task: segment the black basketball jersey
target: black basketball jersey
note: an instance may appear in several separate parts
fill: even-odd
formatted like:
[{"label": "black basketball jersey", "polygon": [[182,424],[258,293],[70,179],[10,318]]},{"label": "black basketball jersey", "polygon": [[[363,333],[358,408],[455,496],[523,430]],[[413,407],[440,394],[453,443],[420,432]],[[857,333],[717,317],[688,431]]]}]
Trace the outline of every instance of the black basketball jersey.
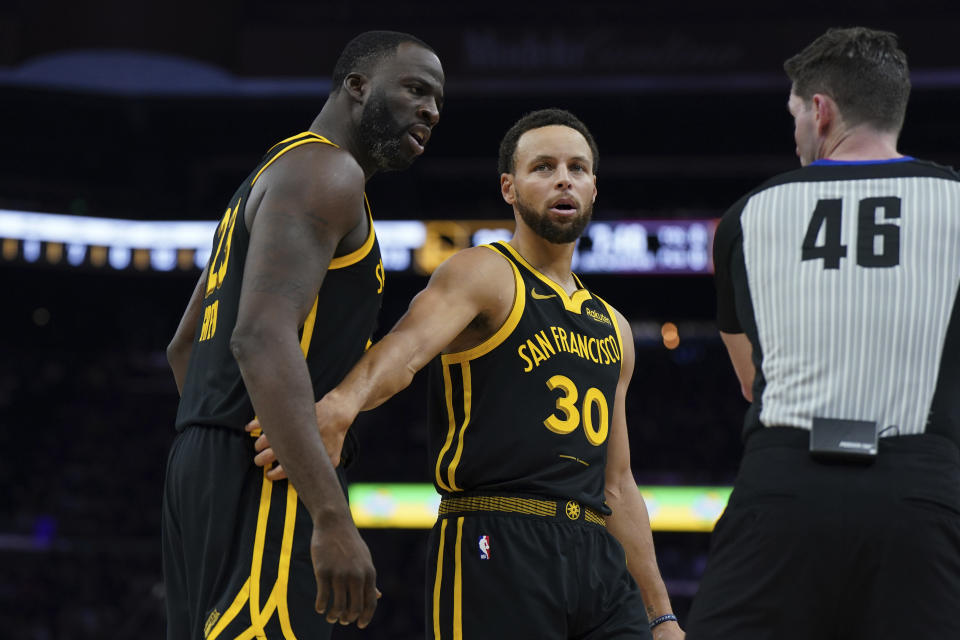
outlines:
[{"label": "black basketball jersey", "polygon": [[752,345],[755,368],[754,401],[746,416],[745,435],[761,427],[782,426],[810,429],[814,417],[873,421],[880,427],[880,437],[925,433],[940,433],[960,444],[960,270],[960,175],[950,169],[908,157],[885,161],[843,162],[824,160],[775,177],[740,200],[724,216],[717,229],[714,252],[718,293],[718,324],[721,331],[746,334]]},{"label": "black basketball jersey", "polygon": [[[264,170],[281,155],[301,145],[315,143],[335,145],[317,134],[306,132],[287,139],[272,147],[234,195],[216,231],[208,267],[208,279],[202,313],[199,319],[176,421],[178,431],[193,424],[225,426],[241,430],[254,416],[254,410],[229,344],[236,322],[244,268],[250,237],[244,222],[244,210],[253,186]],[[300,330],[301,344],[310,374],[316,400],[337,385],[362,355],[374,329],[384,284],[384,272],[368,203],[369,233],[363,245],[355,251],[332,260],[312,308]]]},{"label": "black basketball jersey", "polygon": [[515,297],[511,313],[502,327],[486,341],[469,350],[439,355],[431,364],[429,432],[435,484],[440,493],[481,492],[575,499],[603,513],[610,513],[604,501],[606,447],[621,367],[622,343],[612,307],[581,286],[571,297],[557,284],[536,270],[506,242],[483,245],[509,259],[515,275]]}]

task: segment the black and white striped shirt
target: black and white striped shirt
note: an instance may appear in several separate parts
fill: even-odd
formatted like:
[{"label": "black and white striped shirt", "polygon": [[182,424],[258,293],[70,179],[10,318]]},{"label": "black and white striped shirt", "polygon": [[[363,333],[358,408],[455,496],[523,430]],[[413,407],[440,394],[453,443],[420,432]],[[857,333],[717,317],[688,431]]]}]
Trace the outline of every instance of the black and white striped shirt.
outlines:
[{"label": "black and white striped shirt", "polygon": [[725,214],[717,230],[714,249],[718,296],[718,324],[721,332],[746,333],[752,345],[756,373],[753,405],[746,417],[745,434],[765,425],[810,428],[813,417],[876,421],[883,436],[937,432],[960,444],[960,207],[960,175],[954,170],[909,158],[878,162],[844,163],[825,161],[775,177],[740,200]]}]

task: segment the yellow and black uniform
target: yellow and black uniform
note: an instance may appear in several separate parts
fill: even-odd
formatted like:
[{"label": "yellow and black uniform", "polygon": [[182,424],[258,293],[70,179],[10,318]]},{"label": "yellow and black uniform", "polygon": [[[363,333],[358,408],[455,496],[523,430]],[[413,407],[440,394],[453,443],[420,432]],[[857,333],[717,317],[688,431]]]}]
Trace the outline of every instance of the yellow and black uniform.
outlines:
[{"label": "yellow and black uniform", "polygon": [[525,261],[508,243],[484,245],[507,259],[513,267],[515,294],[512,310],[503,326],[485,342],[467,351],[443,354],[431,363],[430,444],[435,486],[443,497],[430,541],[426,601],[428,637],[438,640],[484,638],[647,638],[650,634],[639,590],[628,572],[622,547],[606,530],[603,515],[611,513],[604,500],[606,449],[622,357],[622,342],[613,308],[581,286],[572,296]]},{"label": "yellow and black uniform", "polygon": [[[169,639],[277,637],[329,637],[330,627],[314,610],[316,587],[310,559],[311,519],[288,481],[270,482],[253,462],[253,440],[243,429],[255,414],[229,343],[237,318],[243,272],[250,236],[244,222],[244,210],[253,186],[266,168],[284,153],[304,144],[333,144],[319,135],[307,131],[273,146],[234,195],[216,231],[210,257],[203,311],[199,319],[176,422],[179,433],[169,455],[163,507],[163,542]],[[301,329],[301,345],[309,370],[316,400],[334,387],[360,358],[374,329],[381,302],[384,273],[368,205],[369,234],[358,250],[333,259],[313,306]],[[345,445],[345,459],[355,452],[352,434]]]}]

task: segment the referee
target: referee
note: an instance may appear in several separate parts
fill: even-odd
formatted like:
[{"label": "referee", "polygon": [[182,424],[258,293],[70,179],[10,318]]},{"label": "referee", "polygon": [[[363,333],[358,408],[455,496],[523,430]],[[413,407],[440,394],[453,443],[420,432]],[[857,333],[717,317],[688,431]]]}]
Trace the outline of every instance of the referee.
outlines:
[{"label": "referee", "polygon": [[910,89],[907,61],[893,34],[859,28],[829,30],[783,65],[793,84],[788,105],[795,122],[796,152],[803,168],[775,177],[741,199],[724,216],[717,230],[714,254],[718,296],[718,325],[750,407],[745,420],[746,450],[730,502],[713,535],[709,561],[687,624],[688,639],[960,639],[960,218],[960,175],[953,170],[900,154],[896,148]]}]

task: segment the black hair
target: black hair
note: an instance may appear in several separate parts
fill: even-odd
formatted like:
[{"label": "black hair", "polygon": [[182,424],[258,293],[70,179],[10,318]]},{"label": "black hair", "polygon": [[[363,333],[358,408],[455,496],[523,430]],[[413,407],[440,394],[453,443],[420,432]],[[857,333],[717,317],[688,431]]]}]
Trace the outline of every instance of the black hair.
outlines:
[{"label": "black hair", "polygon": [[405,33],[393,31],[367,31],[353,38],[344,48],[335,64],[331,81],[331,92],[335,93],[341,88],[347,75],[352,72],[361,72],[368,75],[386,58],[394,54],[399,46],[404,43],[412,43],[436,53],[431,47],[415,36]]},{"label": "black hair", "polygon": [[515,168],[514,164],[517,145],[520,138],[523,134],[530,130],[553,125],[560,125],[568,127],[581,133],[589,145],[593,159],[593,174],[597,171],[599,159],[598,147],[591,133],[584,123],[569,111],[561,109],[551,108],[528,113],[518,120],[507,132],[501,141],[499,149],[498,173],[513,173]]}]

